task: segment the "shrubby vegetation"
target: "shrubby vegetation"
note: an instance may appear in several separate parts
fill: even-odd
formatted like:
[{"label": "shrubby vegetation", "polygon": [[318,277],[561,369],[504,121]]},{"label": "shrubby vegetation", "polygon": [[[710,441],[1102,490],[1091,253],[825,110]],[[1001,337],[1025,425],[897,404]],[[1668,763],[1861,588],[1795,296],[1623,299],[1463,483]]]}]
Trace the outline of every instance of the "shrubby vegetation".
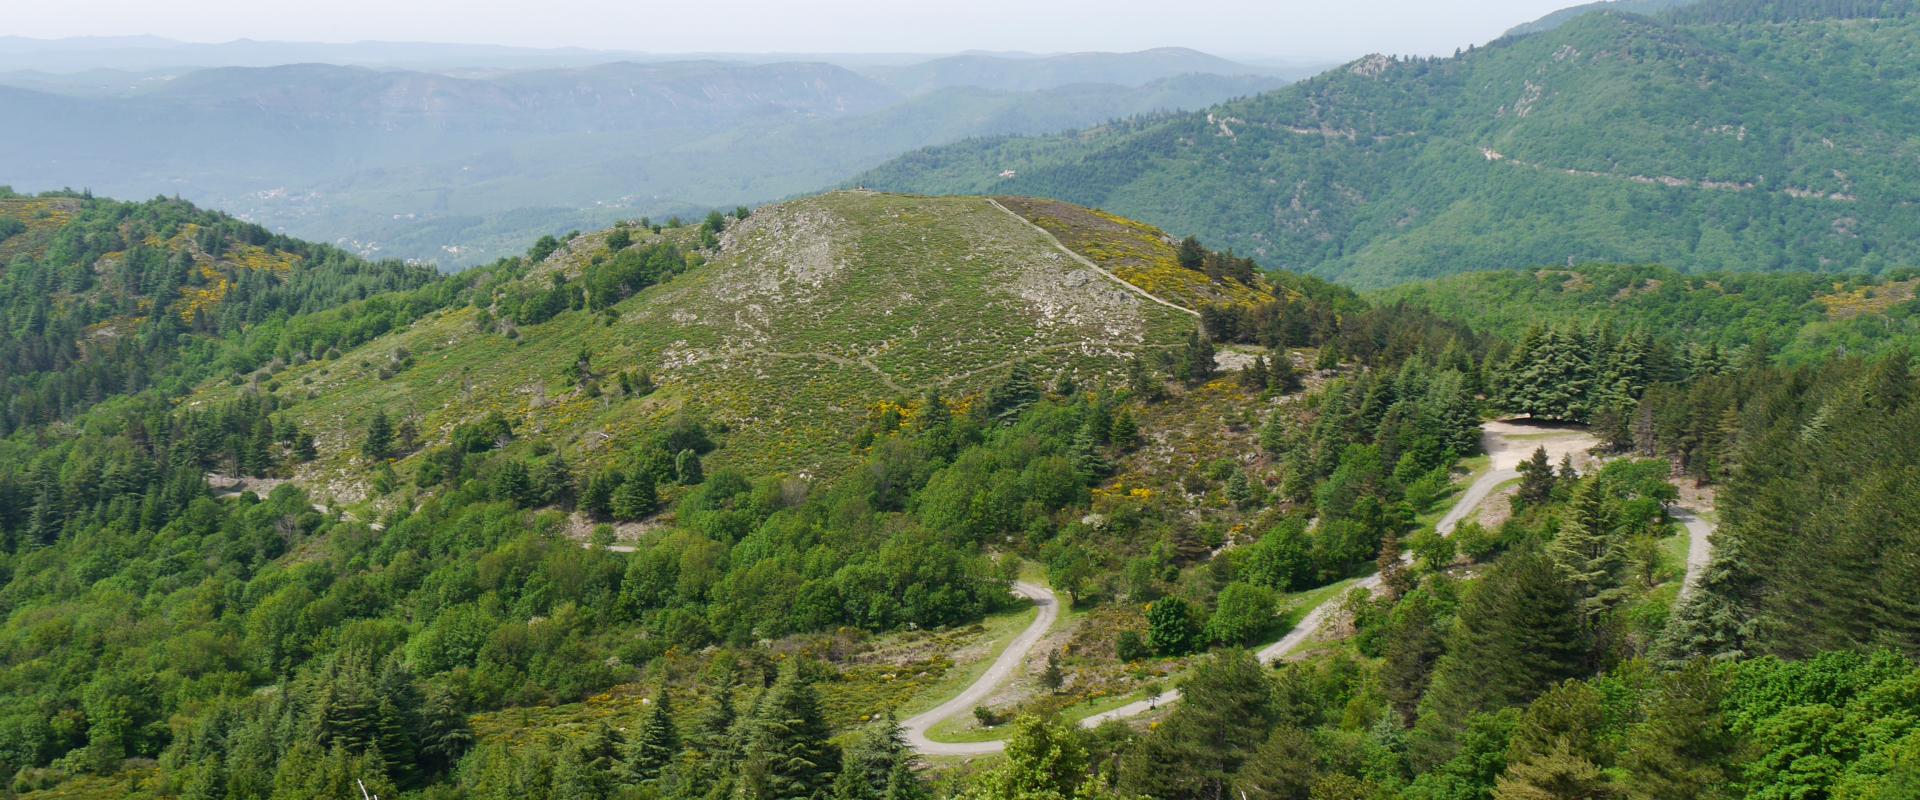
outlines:
[{"label": "shrubby vegetation", "polygon": [[[290,422],[302,398],[275,382],[276,362],[331,358],[366,336],[484,298],[511,315],[550,300],[584,311],[698,264],[671,244],[627,240],[567,279],[529,282],[526,258],[321,310],[277,312],[205,331],[138,391],[118,389],[53,417],[24,417],[0,444],[0,767],[19,791],[133,774],[127,793],[156,797],[305,798],[369,790],[390,797],[1167,797],[1904,797],[1920,765],[1913,702],[1920,634],[1912,601],[1916,384],[1905,354],[1800,363],[1771,353],[1772,333],[1695,343],[1651,325],[1556,323],[1488,335],[1449,315],[1279,274],[1271,303],[1208,308],[1192,336],[1090,386],[1015,361],[964,398],[929,391],[876,402],[849,448],[853,467],[831,475],[746,474],[712,458],[733,433],[689,405],[591,449],[568,447],[535,421],[480,412],[438,432],[384,412],[321,431]],[[1154,728],[1087,731],[1044,715],[1018,718],[1006,762],[930,783],[882,707],[859,709],[869,724],[834,727],[819,687],[835,678],[805,637],[962,627],[1001,607],[1022,561],[1035,561],[1078,608],[1117,622],[1097,646],[1146,673],[1191,656],[1183,700]],[[1506,521],[1440,538],[1418,522],[1447,496],[1457,462],[1476,453],[1482,416],[1500,411],[1591,422],[1618,458],[1589,468],[1528,461]],[[1344,600],[1354,636],[1312,660],[1268,672],[1243,650],[1277,636],[1281,596],[1380,570],[1380,589]],[[1672,531],[1673,473],[1720,491],[1720,546],[1706,580],[1677,610],[1658,542]],[[395,502],[378,520],[318,509],[300,485],[259,481],[297,474],[328,436]],[[1205,414],[1244,438],[1248,453],[1190,464],[1166,460],[1172,426]],[[584,353],[555,369],[577,389],[647,396],[652,380]],[[537,706],[606,703],[636,698],[612,717],[550,728],[525,722]],[[220,375],[242,376],[218,401],[176,402],[189,385]],[[1049,657],[1043,710],[1066,683],[1060,652]],[[35,378],[75,374],[104,350]],[[1222,375],[1219,352],[1246,364]]]}]

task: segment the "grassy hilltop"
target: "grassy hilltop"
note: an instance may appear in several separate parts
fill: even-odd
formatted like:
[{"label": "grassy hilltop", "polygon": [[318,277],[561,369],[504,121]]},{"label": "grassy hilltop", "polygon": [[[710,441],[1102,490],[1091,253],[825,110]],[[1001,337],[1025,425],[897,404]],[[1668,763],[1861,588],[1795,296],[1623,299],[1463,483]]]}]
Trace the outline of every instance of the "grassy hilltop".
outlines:
[{"label": "grassy hilltop", "polygon": [[[714,462],[755,472],[835,470],[850,462],[849,441],[877,404],[939,391],[953,400],[979,392],[1023,361],[1043,380],[1067,373],[1083,383],[1112,375],[1137,353],[1180,345],[1196,323],[1190,315],[1150,300],[1072,259],[1043,233],[982,197],[929,198],[843,191],[763,209],[727,229],[711,259],[596,313],[581,308],[526,326],[505,321],[504,298],[582,274],[610,258],[609,231],[579,236],[495,292],[495,306],[447,309],[339,357],[291,368],[273,377],[280,390],[302,399],[288,413],[302,428],[317,432],[320,457],[302,476],[340,482],[333,490],[344,499],[360,496],[351,476],[365,472],[358,441],[375,409],[414,421],[426,442],[444,438],[455,426],[501,412],[515,428],[541,433],[578,459],[592,462],[616,445],[681,413],[724,433]],[[1201,300],[1255,291],[1241,284],[1212,290],[1206,275],[1173,265],[1170,239],[1146,226],[1108,224],[1096,230],[1045,208],[1026,212],[1105,259],[1099,244],[1165,256],[1165,263],[1130,260],[1122,274],[1157,275],[1173,297]],[[658,388],[644,395],[589,389],[588,383],[610,387],[623,370],[646,375]],[[628,247],[641,248],[686,238],[685,231],[641,231]],[[592,379],[578,378],[582,353]]]}]

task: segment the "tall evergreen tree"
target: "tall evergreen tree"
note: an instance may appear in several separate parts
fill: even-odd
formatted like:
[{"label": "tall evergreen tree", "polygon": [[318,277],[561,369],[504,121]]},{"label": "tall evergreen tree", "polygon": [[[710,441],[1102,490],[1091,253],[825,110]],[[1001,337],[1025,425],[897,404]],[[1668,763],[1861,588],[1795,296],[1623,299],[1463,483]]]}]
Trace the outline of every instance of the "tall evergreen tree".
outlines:
[{"label": "tall evergreen tree", "polygon": [[1235,773],[1262,742],[1279,717],[1272,684],[1250,652],[1237,649],[1213,654],[1200,662],[1190,679],[1182,685],[1183,698],[1170,717],[1129,752],[1121,764],[1122,787],[1153,798],[1207,800],[1225,796]]},{"label": "tall evergreen tree", "polygon": [[1624,757],[1625,795],[1633,800],[1663,800],[1668,797],[1710,800],[1735,796],[1739,739],[1729,728],[1723,714],[1724,685],[1711,662],[1695,658],[1680,669],[1663,676],[1658,693],[1648,707],[1646,720],[1630,730]]},{"label": "tall evergreen tree", "polygon": [[681,743],[672,715],[670,694],[663,682],[657,691],[637,737],[628,746],[625,755],[625,764],[628,776],[634,781],[643,783],[655,781],[681,751]]},{"label": "tall evergreen tree", "polygon": [[361,448],[362,455],[371,460],[383,460],[391,454],[393,431],[389,420],[384,410],[376,409],[368,425],[368,429]]},{"label": "tall evergreen tree", "polygon": [[829,791],[840,768],[840,754],[822,713],[819,697],[811,682],[802,675],[797,661],[787,661],[774,685],[770,687],[751,722],[752,732],[740,771],[741,790],[749,800],[810,800]]},{"label": "tall evergreen tree", "polygon": [[1558,681],[1580,674],[1586,663],[1587,643],[1576,600],[1549,559],[1533,548],[1507,553],[1465,599],[1420,709],[1420,718],[1416,727],[1417,762],[1429,766],[1450,758],[1455,749],[1454,738],[1471,714],[1527,703]]},{"label": "tall evergreen tree", "polygon": [[1570,512],[1547,551],[1580,599],[1584,615],[1590,625],[1617,599],[1621,585],[1619,573],[1625,564],[1624,543],[1614,527],[1604,488],[1598,478],[1582,483],[1575,491]]}]

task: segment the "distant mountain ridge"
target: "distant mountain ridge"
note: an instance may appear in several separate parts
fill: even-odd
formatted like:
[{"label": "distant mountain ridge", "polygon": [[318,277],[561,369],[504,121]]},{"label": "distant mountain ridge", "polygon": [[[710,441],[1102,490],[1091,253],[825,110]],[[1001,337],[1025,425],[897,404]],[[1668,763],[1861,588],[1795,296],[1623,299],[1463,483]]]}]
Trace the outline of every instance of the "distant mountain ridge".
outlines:
[{"label": "distant mountain ridge", "polygon": [[[0,73],[0,117],[20,121],[0,133],[0,184],[33,190],[79,187],[120,196],[180,195],[310,239],[326,240],[366,255],[425,259],[458,268],[523,250],[536,237],[646,216],[701,215],[711,208],[769,201],[819,189],[915,148],[977,136],[1048,133],[1141,114],[1194,108],[1284,85],[1269,73],[1190,50],[1050,57],[968,56],[965,63],[994,65],[973,84],[937,68],[939,88],[898,88],[849,68],[824,62],[630,61],[526,70],[441,72],[311,63],[169,72],[13,73],[23,86],[9,87]],[[1202,74],[1210,66],[1234,74]]]},{"label": "distant mountain ridge", "polygon": [[[1788,7],[1800,21],[1682,24],[1611,11],[1582,15],[1551,31],[1505,39],[1454,58],[1405,60],[1376,56],[1261,96],[1157,120],[1101,127],[1055,137],[976,140],[914,153],[856,179],[865,185],[906,191],[999,192],[1056,197],[1200,234],[1210,244],[1256,255],[1267,264],[1375,286],[1494,267],[1592,261],[1663,262],[1688,269],[1880,269],[1920,259],[1909,202],[1920,190],[1912,137],[1920,131],[1919,74],[1904,55],[1920,44],[1920,28],[1910,16],[1861,20],[1848,2],[1807,0]],[[1687,13],[1729,13],[1704,4]]]},{"label": "distant mountain ridge", "polygon": [[945,88],[972,87],[1012,91],[1029,91],[1085,83],[1100,83],[1136,86],[1173,76],[1190,74],[1245,75],[1269,74],[1270,70],[1239,63],[1186,48],[1160,48],[1130,53],[1079,53],[1033,58],[970,54],[947,57],[910,65],[871,67],[862,71],[883,83],[911,95]]}]

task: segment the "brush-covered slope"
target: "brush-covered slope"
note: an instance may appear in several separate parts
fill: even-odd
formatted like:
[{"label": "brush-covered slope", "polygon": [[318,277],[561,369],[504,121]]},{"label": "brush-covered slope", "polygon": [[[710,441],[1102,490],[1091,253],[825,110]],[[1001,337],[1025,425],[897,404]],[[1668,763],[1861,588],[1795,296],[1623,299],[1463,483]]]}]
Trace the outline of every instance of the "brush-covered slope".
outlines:
[{"label": "brush-covered slope", "polygon": [[[1041,381],[1066,372],[1084,384],[1115,373],[1138,353],[1179,345],[1195,327],[1195,318],[1074,259],[1044,232],[991,200],[975,197],[924,198],[863,192],[841,192],[766,208],[728,227],[708,259],[599,311],[595,274],[629,253],[661,251],[689,231],[625,229],[577,237],[522,276],[493,287],[489,306],[450,309],[342,356],[290,369],[273,380],[298,401],[288,414],[318,438],[320,457],[301,476],[345,500],[361,496],[368,466],[358,447],[374,411],[416,424],[424,446],[444,442],[454,427],[500,412],[517,431],[537,433],[578,463],[602,462],[678,415],[701,422],[720,442],[709,466],[741,466],[753,474],[830,472],[851,463],[853,437],[878,404],[940,392],[952,401],[973,397],[1023,364]],[[586,289],[583,307],[516,325],[517,309],[563,280]],[[1112,241],[1148,236],[1169,249],[1163,234],[1139,226],[1105,234]],[[618,390],[622,373],[651,378],[652,392]],[[1191,271],[1180,292],[1202,298],[1206,275]]]},{"label": "brush-covered slope", "polygon": [[1531,328],[1542,324],[1611,325],[1624,330],[1636,329],[1701,345],[1713,344],[1730,351],[1760,342],[1793,363],[1816,361],[1838,353],[1864,357],[1920,345],[1920,303],[1915,300],[1920,281],[1912,270],[1899,270],[1877,277],[1858,275],[1716,273],[1687,274],[1659,266],[1586,265],[1574,268],[1472,273],[1390,288],[1375,296],[1382,303],[1404,302],[1474,326],[1478,330],[1518,340]]},{"label": "brush-covered slope", "polygon": [[[58,421],[113,395],[138,392],[160,382],[186,388],[215,369],[248,370],[274,356],[271,347],[260,353],[247,347],[262,322],[280,327],[288,316],[324,311],[385,292],[422,286],[434,276],[431,271],[394,262],[372,263],[335,249],[276,236],[259,227],[173,199],[128,203],[70,194],[23,196],[0,188],[0,385],[8,401],[0,410],[0,434],[25,426]],[[380,331],[378,324],[361,319],[363,336]],[[358,307],[333,313],[336,318],[360,313]]]},{"label": "brush-covered slope", "polygon": [[1791,22],[1750,22],[1726,13],[1688,24],[1609,12],[1584,15],[1546,33],[1507,39],[1453,58],[1409,61],[1375,56],[1281,90],[1195,113],[1054,137],[977,140],[909,155],[860,179],[867,186],[914,191],[1001,192],[1040,195],[1113,210],[1257,256],[1268,264],[1375,286],[1476,269],[1582,261],[1663,262],[1690,270],[1876,269],[1920,259],[1911,200],[1920,190],[1914,142],[1920,127],[1912,49],[1920,44],[1920,20],[1909,16],[1840,19],[1809,0]]}]

